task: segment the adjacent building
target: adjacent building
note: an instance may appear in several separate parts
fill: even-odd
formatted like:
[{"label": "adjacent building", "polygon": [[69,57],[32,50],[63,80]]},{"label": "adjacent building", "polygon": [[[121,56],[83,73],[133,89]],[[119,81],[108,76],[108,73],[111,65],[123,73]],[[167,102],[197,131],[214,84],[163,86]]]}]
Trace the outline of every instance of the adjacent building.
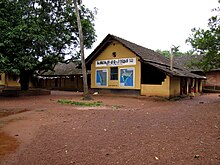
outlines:
[{"label": "adjacent building", "polygon": [[18,78],[20,77],[14,74],[10,74],[6,73],[1,72],[3,73],[0,73],[0,89],[13,88],[19,88],[20,86],[19,80],[21,80]]},{"label": "adjacent building", "polygon": [[[83,91],[83,81],[82,70],[79,68],[76,67],[80,64],[79,63],[78,61],[75,62],[71,62],[67,64],[65,63],[59,63],[55,66],[54,70],[50,71],[47,72],[38,77],[38,84],[37,86],[41,88],[51,89],[60,90],[80,91]],[[88,74],[88,79],[90,78]]]},{"label": "adjacent building", "polygon": [[[83,91],[83,82],[82,71],[79,67],[78,69],[77,67],[79,63],[78,61],[74,62],[71,62],[67,64],[63,63],[58,63],[52,71],[48,71],[44,73],[39,76],[34,75],[36,76],[31,77],[29,85],[29,87],[40,88],[50,89],[61,90],[82,91]],[[5,73],[1,72],[3,73],[0,73],[0,90],[7,89],[20,89],[20,82],[19,84],[20,79],[18,75]],[[88,80],[90,78],[89,74],[88,76]]]},{"label": "adjacent building", "polygon": [[209,71],[204,71],[200,69],[194,65],[192,65],[192,62],[196,62],[202,59],[204,57],[201,55],[191,55],[187,56],[178,56],[174,58],[174,61],[180,66],[184,67],[184,68],[189,70],[190,72],[204,76],[207,78],[204,82],[203,85],[203,90],[209,92],[215,92],[213,91],[219,92],[220,90],[220,68],[216,69],[213,69]]},{"label": "adjacent building", "polygon": [[204,86],[206,89],[217,90],[219,93],[220,91],[220,68],[216,69],[214,69],[210,71],[206,72],[205,73],[205,74],[207,78],[207,80],[205,82]]}]

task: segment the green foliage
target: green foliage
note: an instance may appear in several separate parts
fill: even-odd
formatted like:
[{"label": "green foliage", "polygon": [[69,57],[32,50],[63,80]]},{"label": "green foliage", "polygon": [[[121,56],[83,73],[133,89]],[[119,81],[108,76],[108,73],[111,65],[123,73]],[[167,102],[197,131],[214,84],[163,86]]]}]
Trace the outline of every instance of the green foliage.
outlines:
[{"label": "green foliage", "polygon": [[173,45],[171,49],[173,52],[173,54],[181,53],[179,51],[179,47],[181,46],[175,46]]},{"label": "green foliage", "polygon": [[188,39],[185,41],[191,44],[195,51],[196,51],[200,54],[203,55],[203,58],[197,63],[196,64],[198,67],[206,71],[213,69],[220,68],[220,14],[220,8],[217,8],[212,10],[218,13],[216,16],[212,16],[209,20],[208,24],[208,28],[207,30],[203,29],[198,29],[194,28],[192,29],[192,33]]},{"label": "green foliage", "polygon": [[157,49],[156,52],[161,53],[159,54],[166,56],[164,57],[170,58],[170,51],[168,50],[163,50]]},{"label": "green foliage", "polygon": [[[190,55],[194,54],[194,51],[192,50],[188,50],[190,51],[184,52],[184,53],[179,51],[179,46],[173,46],[173,52],[174,56],[179,56]],[[155,51],[163,55],[168,58],[170,58],[170,51],[168,50],[162,50],[158,49]]]},{"label": "green foliage", "polygon": [[56,101],[61,104],[77,105],[80,106],[88,106],[92,107],[101,106],[103,105],[103,102],[99,101],[95,102],[80,102],[68,100],[64,100],[63,99]]},{"label": "green foliage", "polygon": [[[15,70],[21,74],[28,73],[29,76],[36,72],[51,70],[59,62],[65,62],[65,56],[70,55],[72,56],[78,54],[79,48],[79,37],[74,6],[66,0],[1,0],[0,3],[0,71],[9,72]],[[94,26],[94,19],[95,11],[91,11],[83,5],[80,5],[81,17],[83,30],[83,34],[85,42],[84,44],[85,48],[91,48],[91,46],[94,42],[96,37]]]}]

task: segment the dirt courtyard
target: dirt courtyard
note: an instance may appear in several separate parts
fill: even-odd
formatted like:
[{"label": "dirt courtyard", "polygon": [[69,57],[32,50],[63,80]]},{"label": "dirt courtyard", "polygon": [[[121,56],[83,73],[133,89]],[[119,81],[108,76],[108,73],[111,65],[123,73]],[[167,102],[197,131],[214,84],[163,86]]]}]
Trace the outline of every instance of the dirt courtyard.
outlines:
[{"label": "dirt courtyard", "polygon": [[[220,164],[220,94],[205,94],[192,99],[186,98],[175,101],[170,101],[157,98],[141,97],[104,96],[95,95],[93,101],[102,101],[104,106],[96,107],[84,107],[80,106],[59,104],[56,100],[63,99],[81,101],[82,93],[65,92],[53,91],[50,96],[37,96],[9,98],[0,96],[0,150],[3,150],[0,154],[0,165],[68,165],[72,164],[77,165],[142,165],[144,164],[149,165],[153,164],[164,165],[168,164],[183,165],[215,165]],[[9,146],[9,152],[4,152],[3,147]]]}]

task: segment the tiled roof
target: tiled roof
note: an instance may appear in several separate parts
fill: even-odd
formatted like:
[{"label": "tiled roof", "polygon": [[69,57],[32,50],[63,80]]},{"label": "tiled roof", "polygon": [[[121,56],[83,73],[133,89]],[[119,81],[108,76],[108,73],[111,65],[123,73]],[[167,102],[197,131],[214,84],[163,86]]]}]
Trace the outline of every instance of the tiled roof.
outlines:
[{"label": "tiled roof", "polygon": [[111,36],[115,39],[121,43],[126,47],[136,54],[138,56],[145,61],[148,61],[162,64],[169,65],[170,61],[169,59],[162,55],[157,52],[156,52],[152,50],[136,44],[126,40],[118,37],[116,36]]},{"label": "tiled roof", "polygon": [[91,63],[111,42],[116,40],[117,41],[127,48],[139,57],[140,57],[142,63],[143,62],[153,66],[170,75],[173,76],[189,77],[196,78],[206,78],[202,76],[201,76],[191,73],[185,68],[181,65],[178,65],[178,63],[174,63],[174,65],[173,70],[170,70],[170,60],[164,56],[152,50],[136,44],[116,36],[108,34],[104,39],[91,54],[87,57],[86,62],[87,67],[89,68],[91,64]]},{"label": "tiled roof", "polygon": [[[203,55],[186,55],[184,56],[177,56],[174,58],[174,62],[180,66],[193,72],[200,71],[202,72],[203,70],[199,68],[194,65],[191,65],[193,61],[194,64],[194,62],[198,62],[205,56]],[[216,68],[218,69],[213,69],[210,71],[220,71],[220,68]]]},{"label": "tiled roof", "polygon": [[50,76],[65,75],[71,75],[82,74],[82,70],[77,68],[78,64],[78,62],[71,62],[69,63],[58,63],[55,67],[53,71],[49,71],[45,72],[42,76]]},{"label": "tiled roof", "polygon": [[146,63],[155,67],[171,76],[186,77],[195,78],[202,79],[206,79],[206,77],[196,74],[189,72],[188,70],[175,68],[173,70],[169,70],[171,69],[165,65],[155,64],[157,63],[146,62]]},{"label": "tiled roof", "polygon": [[202,59],[202,55],[185,55],[183,56],[175,56],[174,61],[176,64],[182,67],[191,71],[203,71],[194,65],[191,65],[192,62],[197,62]]}]

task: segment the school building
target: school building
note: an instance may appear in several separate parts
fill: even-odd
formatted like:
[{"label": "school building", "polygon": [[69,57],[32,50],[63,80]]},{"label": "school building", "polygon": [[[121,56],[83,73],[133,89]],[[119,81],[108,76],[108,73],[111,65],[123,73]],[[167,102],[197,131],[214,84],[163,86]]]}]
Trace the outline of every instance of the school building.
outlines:
[{"label": "school building", "polygon": [[121,38],[108,34],[104,39],[90,55],[86,59],[86,65],[88,70],[91,70],[91,88],[93,91],[112,93],[129,94],[149,96],[160,96],[168,98],[181,95],[188,95],[192,86],[196,92],[202,91],[202,84],[206,77],[194,74],[183,68],[173,63],[172,67],[169,59],[158,53],[154,51]]}]

